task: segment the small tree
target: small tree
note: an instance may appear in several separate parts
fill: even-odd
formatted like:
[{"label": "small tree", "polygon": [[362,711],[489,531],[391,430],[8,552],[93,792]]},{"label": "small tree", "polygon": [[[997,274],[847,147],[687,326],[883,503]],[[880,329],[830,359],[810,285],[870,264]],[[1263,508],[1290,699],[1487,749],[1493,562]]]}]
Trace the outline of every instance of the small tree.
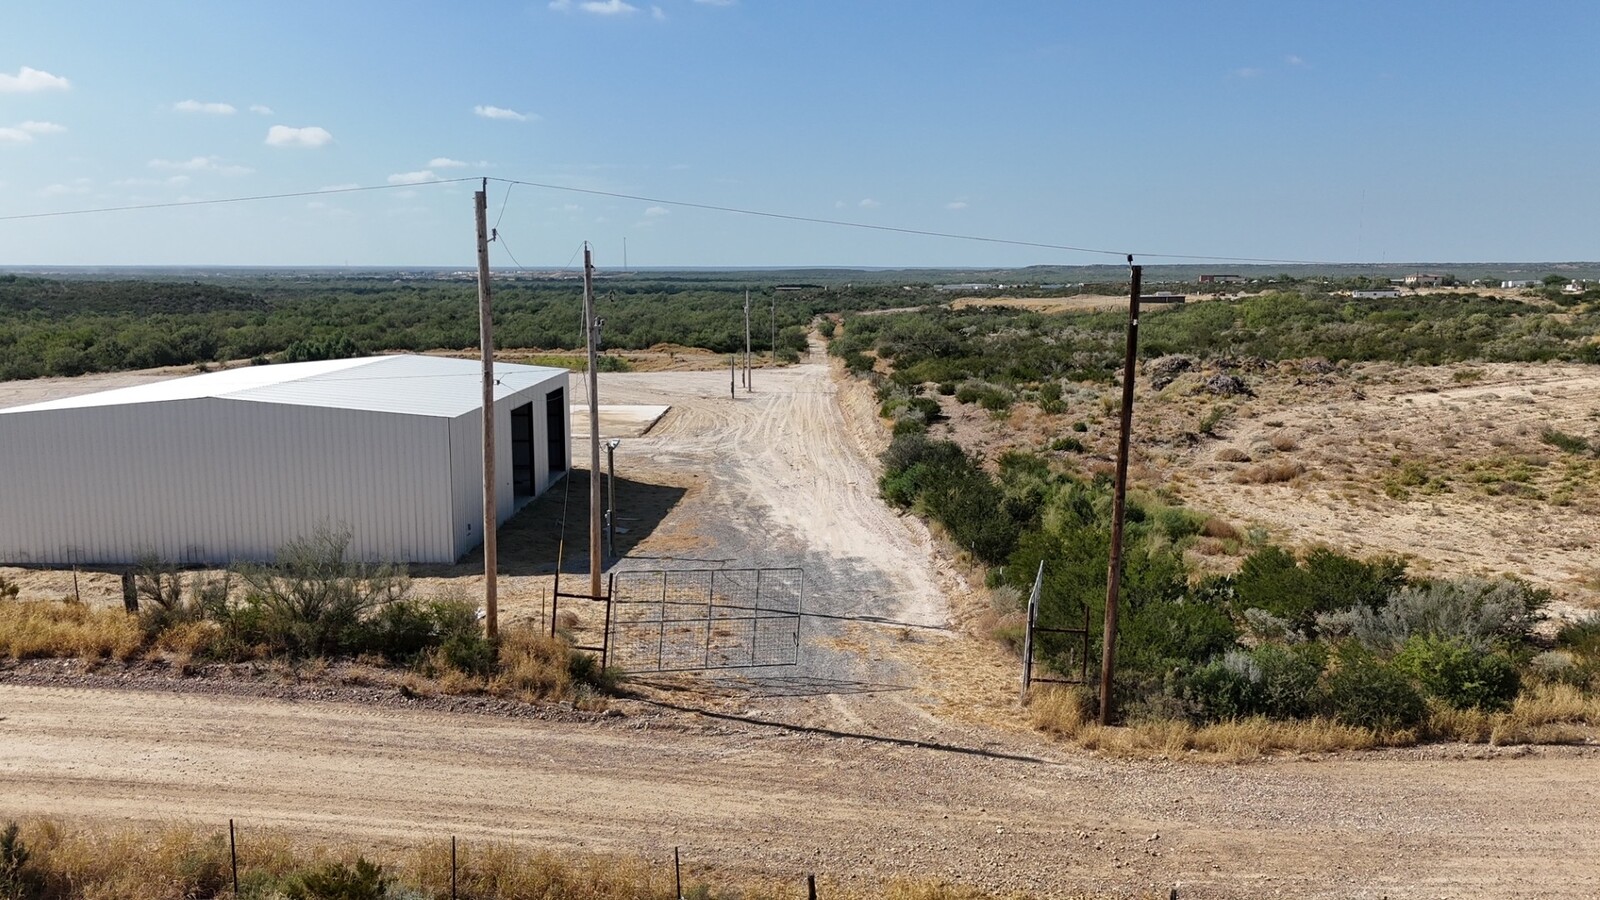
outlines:
[{"label": "small tree", "polygon": [[359,639],[358,628],[364,618],[382,606],[407,596],[410,582],[401,568],[392,564],[372,565],[347,559],[351,534],[320,527],[313,535],[290,542],[280,549],[275,563],[270,566],[244,566],[238,571],[250,590],[250,600],[260,605],[264,635],[276,649],[293,655],[335,654],[351,648]]}]

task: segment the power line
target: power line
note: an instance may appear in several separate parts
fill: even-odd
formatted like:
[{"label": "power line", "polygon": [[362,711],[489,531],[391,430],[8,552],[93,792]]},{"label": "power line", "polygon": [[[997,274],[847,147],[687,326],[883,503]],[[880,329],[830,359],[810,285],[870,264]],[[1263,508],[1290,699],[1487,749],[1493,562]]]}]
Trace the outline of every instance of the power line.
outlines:
[{"label": "power line", "polygon": [[[502,178],[490,177],[489,180],[555,191],[583,194],[687,208],[814,224],[947,239],[1122,257],[1130,255],[1129,251],[1086,247],[927,230],[797,215],[688,201],[684,201]],[[1143,252],[1133,252],[1135,256],[1155,258],[1307,265],[1325,265],[1333,263],[1321,261]]]},{"label": "power line", "polygon": [[[786,221],[944,239],[1119,257],[1128,255],[1127,251],[930,230],[800,215],[559,185],[516,179],[488,177],[508,186],[497,221],[503,219],[513,186],[520,185],[548,190]],[[222,198],[154,203],[6,215],[0,216],[0,221],[14,221],[150,210],[207,206],[400,189],[478,181],[481,177],[469,176],[401,184],[357,186]],[[1331,261],[1154,252],[1135,252],[1139,257],[1181,260],[1300,265],[1333,265]]]},{"label": "power line", "polygon": [[169,202],[9,215],[0,216],[0,221],[9,221],[97,214],[104,213],[229,204],[337,194],[414,188],[415,187],[447,184],[478,180],[474,178],[464,177],[403,184],[344,187],[251,196]]}]

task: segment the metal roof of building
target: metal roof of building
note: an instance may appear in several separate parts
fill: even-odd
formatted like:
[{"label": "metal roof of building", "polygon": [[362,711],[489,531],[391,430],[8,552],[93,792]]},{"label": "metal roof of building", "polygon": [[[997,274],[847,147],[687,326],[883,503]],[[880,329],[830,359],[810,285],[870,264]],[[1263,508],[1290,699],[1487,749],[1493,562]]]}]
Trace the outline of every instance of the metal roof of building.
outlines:
[{"label": "metal roof of building", "polygon": [[[29,412],[159,403],[208,398],[453,418],[479,409],[482,395],[480,361],[416,355],[395,355],[348,359],[243,367],[2,409],[0,415]],[[568,371],[561,368],[495,363],[496,399]]]}]

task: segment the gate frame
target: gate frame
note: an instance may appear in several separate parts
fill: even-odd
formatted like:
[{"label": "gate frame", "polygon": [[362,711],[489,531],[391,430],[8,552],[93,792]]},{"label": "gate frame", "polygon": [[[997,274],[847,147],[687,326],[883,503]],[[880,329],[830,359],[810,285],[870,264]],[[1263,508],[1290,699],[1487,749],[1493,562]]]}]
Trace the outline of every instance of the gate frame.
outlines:
[{"label": "gate frame", "polygon": [[[800,567],[747,567],[749,568],[630,570],[620,574],[660,574],[660,598],[648,600],[630,600],[618,598],[615,593],[615,572],[611,573],[611,595],[607,597],[607,617],[605,643],[608,647],[613,641],[612,631],[620,625],[621,617],[610,614],[612,605],[657,605],[660,609],[656,668],[648,671],[652,674],[711,671],[725,669],[784,668],[799,665],[804,609],[805,571]],[[704,652],[701,666],[664,667],[664,638],[666,624],[697,624],[700,618],[672,620],[666,618],[668,580],[671,574],[707,575]],[[714,622],[755,622],[788,619],[794,620],[795,661],[791,662],[755,663],[758,636],[752,624],[750,664],[715,666],[710,665],[711,635]],[[760,593],[763,572],[791,571],[799,577],[795,590],[795,608],[791,611],[761,606]],[[756,592],[753,606],[717,604],[715,599],[716,574],[755,573]],[[752,613],[746,616],[715,618],[716,610]]]}]

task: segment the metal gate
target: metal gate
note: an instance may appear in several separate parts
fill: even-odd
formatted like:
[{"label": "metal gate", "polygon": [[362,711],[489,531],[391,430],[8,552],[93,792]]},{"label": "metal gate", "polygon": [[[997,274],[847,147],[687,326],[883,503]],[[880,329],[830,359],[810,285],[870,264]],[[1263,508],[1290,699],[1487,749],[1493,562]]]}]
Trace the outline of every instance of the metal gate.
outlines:
[{"label": "metal gate", "polygon": [[614,572],[608,642],[611,664],[627,672],[662,672],[793,666],[800,661],[800,625],[804,584],[803,571],[797,568],[761,569],[654,570]]}]

